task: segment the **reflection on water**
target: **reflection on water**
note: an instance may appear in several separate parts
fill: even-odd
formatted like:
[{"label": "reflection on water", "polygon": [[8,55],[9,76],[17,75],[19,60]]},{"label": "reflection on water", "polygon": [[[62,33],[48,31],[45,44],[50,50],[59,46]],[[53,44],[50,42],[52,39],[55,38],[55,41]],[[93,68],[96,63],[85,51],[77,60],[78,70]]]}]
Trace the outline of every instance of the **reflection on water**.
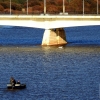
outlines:
[{"label": "reflection on water", "polygon": [[[2,99],[3,100],[8,99],[6,100],[11,100],[12,96],[15,100],[15,98],[20,98],[17,100],[24,100],[28,99],[33,100],[31,99],[38,100],[42,99],[45,100],[54,100],[52,99],[59,100],[71,100],[69,99],[81,100],[85,99],[90,100],[94,100],[94,99],[98,100],[99,92],[99,85],[100,81],[99,79],[100,75],[99,71],[100,67],[99,68],[100,62],[100,48],[98,47],[85,47],[67,46],[62,49],[60,49],[57,47],[45,47],[38,46],[34,47],[1,47],[0,50],[0,76],[2,76],[0,82],[0,92]],[[27,88],[23,90],[11,91],[6,90],[6,85],[9,81],[10,76],[14,76],[18,81],[19,79],[22,83],[26,83]]]},{"label": "reflection on water", "polygon": [[[92,27],[92,32],[90,31],[90,27],[86,28],[82,27],[78,28],[67,28],[65,29],[67,36],[67,41],[70,43],[65,46],[61,48],[60,46],[60,48],[56,46],[46,46],[46,47],[39,45],[41,44],[42,34],[43,30],[34,29],[28,28],[24,28],[15,27],[11,28],[0,28],[0,45],[1,43],[0,50],[0,77],[1,75],[0,82],[0,100],[99,100],[99,92],[100,76],[100,47],[99,42],[97,42],[96,41],[96,37],[98,41],[100,41],[98,32],[100,28]],[[26,83],[27,88],[22,90],[18,90],[10,91],[6,89],[6,84],[9,83],[9,80],[11,76],[15,77],[16,80],[20,80],[22,83]],[[86,42],[84,43],[76,42],[80,39]],[[84,30],[84,34],[83,36],[82,30]],[[88,45],[87,41],[91,42]],[[91,40],[95,42],[93,43],[91,41]],[[90,36],[88,32],[90,32]],[[97,29],[98,31],[95,30]],[[87,33],[87,38],[86,36]],[[94,36],[94,41],[93,39]]]}]

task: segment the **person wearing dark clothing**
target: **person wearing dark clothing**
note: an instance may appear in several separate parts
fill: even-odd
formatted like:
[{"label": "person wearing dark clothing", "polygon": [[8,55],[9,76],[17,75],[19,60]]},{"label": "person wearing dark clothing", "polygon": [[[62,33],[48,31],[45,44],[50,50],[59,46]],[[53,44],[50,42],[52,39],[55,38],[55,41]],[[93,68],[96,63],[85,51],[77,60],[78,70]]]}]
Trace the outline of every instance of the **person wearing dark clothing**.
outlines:
[{"label": "person wearing dark clothing", "polygon": [[20,81],[18,79],[17,84],[20,84]]},{"label": "person wearing dark clothing", "polygon": [[10,81],[11,85],[14,87],[16,83],[16,80],[12,77],[11,76]]}]

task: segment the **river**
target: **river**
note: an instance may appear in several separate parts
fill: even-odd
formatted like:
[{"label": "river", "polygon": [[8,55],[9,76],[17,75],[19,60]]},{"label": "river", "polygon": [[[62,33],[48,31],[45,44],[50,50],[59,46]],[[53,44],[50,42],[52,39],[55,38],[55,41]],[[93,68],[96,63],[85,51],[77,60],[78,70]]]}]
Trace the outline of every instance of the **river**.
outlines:
[{"label": "river", "polygon": [[[1,75],[0,82],[0,100],[99,100],[100,98],[100,26],[96,26],[76,27],[64,28],[66,32],[66,36],[68,43],[68,44],[61,48],[57,46],[41,46],[42,39],[44,30],[42,29],[31,28],[19,27],[5,26],[1,26],[0,29],[0,77]],[[9,90],[5,87],[9,81],[11,76],[13,76],[16,80],[20,80],[21,82],[26,84],[26,89],[18,90]]]}]

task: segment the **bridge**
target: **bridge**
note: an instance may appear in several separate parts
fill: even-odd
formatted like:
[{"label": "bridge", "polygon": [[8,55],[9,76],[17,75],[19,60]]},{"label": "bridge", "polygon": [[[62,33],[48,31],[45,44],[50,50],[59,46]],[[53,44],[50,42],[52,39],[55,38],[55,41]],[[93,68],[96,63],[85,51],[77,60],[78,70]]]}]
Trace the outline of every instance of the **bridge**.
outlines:
[{"label": "bridge", "polygon": [[43,36],[42,45],[60,45],[67,44],[64,28],[65,27],[69,27],[82,26],[99,25],[100,25],[100,16],[98,15],[92,15],[94,16],[87,15],[89,16],[85,15],[84,16],[82,15],[75,16],[69,15],[47,15],[49,14],[44,15],[40,14],[42,15],[0,15],[0,25],[4,25],[17,26],[27,27],[40,28],[45,29],[44,35]]}]

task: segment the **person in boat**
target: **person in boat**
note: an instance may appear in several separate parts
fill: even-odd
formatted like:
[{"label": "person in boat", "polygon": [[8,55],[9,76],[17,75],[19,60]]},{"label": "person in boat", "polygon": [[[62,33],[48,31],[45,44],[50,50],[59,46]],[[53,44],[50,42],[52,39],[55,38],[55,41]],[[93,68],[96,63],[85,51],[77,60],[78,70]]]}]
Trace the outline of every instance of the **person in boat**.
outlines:
[{"label": "person in boat", "polygon": [[17,84],[20,84],[20,81],[18,79]]},{"label": "person in boat", "polygon": [[13,87],[14,85],[15,87],[16,81],[12,76],[10,79],[10,83]]}]

